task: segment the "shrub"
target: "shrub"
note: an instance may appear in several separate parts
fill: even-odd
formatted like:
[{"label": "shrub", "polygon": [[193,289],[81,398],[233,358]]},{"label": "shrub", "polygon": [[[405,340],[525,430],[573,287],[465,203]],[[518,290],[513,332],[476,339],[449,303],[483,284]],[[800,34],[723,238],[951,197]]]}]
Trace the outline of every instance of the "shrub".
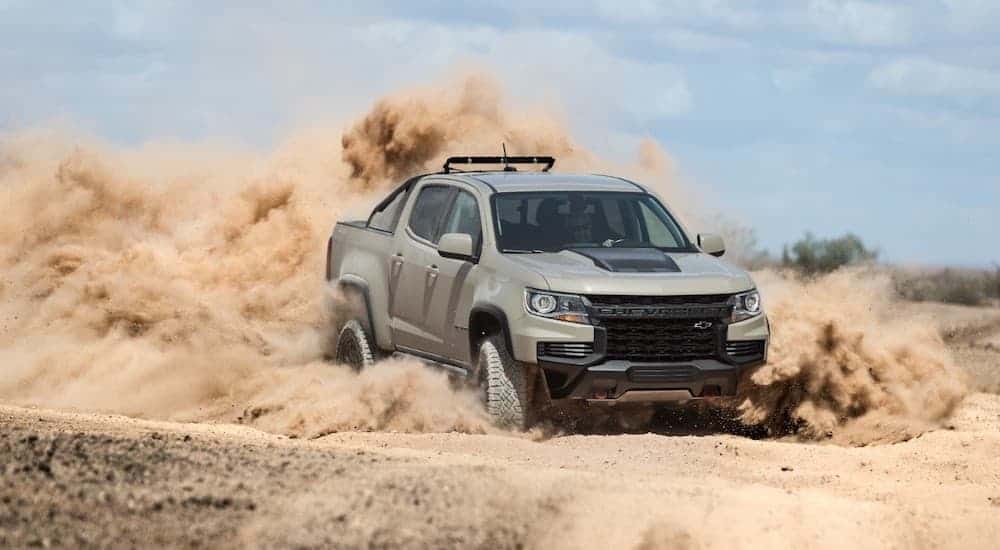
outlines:
[{"label": "shrub", "polygon": [[1000,267],[995,267],[992,271],[973,269],[961,269],[947,268],[935,270],[899,270],[894,273],[895,286],[901,297],[916,301],[934,301],[966,305],[982,305],[990,301],[1000,298]]},{"label": "shrub", "polygon": [[877,260],[878,251],[867,247],[859,237],[850,233],[840,237],[828,239],[817,239],[810,233],[806,233],[804,238],[792,244],[790,248],[786,245],[783,250],[782,257],[782,265],[809,275],[830,272],[844,266]]},{"label": "shrub", "polygon": [[985,285],[986,289],[986,293],[989,298],[996,300],[1000,300],[1000,264],[995,264],[992,272],[988,272],[985,277],[986,281]]}]

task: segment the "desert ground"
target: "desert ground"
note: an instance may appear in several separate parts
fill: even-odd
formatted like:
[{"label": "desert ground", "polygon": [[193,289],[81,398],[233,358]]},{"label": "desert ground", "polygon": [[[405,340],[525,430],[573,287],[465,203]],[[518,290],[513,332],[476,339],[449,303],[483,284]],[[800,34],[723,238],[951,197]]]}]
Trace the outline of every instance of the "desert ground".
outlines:
[{"label": "desert ground", "polygon": [[307,440],[233,424],[162,422],[120,416],[2,405],[0,411],[0,547],[276,547],[707,548],[996,548],[1000,530],[1000,309],[904,303],[899,308],[933,317],[960,366],[970,373],[974,389],[944,426],[897,444],[843,446],[704,427],[692,416],[660,418],[640,433],[563,434],[339,432]]}]

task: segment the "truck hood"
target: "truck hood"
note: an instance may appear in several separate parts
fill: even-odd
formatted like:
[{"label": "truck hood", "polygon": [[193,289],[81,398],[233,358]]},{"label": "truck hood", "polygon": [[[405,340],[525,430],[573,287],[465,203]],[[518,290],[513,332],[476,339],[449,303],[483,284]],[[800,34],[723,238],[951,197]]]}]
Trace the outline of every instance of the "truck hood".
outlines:
[{"label": "truck hood", "polygon": [[704,253],[665,253],[655,249],[589,248],[547,253],[508,255],[510,259],[539,274],[546,280],[553,291],[582,294],[679,295],[736,293],[752,289],[755,284],[745,271]]}]

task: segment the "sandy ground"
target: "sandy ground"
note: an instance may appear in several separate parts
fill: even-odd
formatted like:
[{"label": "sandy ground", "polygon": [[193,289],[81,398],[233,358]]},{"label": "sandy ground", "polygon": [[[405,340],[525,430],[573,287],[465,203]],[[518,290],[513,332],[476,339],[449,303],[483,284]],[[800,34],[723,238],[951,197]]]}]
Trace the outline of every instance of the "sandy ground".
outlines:
[{"label": "sandy ground", "polygon": [[751,438],[723,433],[704,435],[682,427],[648,434],[570,435],[539,440],[510,435],[339,433],[306,442],[238,426],[156,422],[113,416],[0,406],[0,547],[117,546],[232,547],[238,546],[575,548],[586,547],[659,548],[844,548],[995,548],[1000,532],[1000,396],[989,391],[1000,377],[1000,348],[995,346],[1000,312],[925,305],[910,306],[938,321],[959,361],[972,373],[980,391],[967,398],[947,427],[899,444],[856,448]]},{"label": "sandy ground", "polygon": [[973,387],[977,390],[1000,395],[1000,307],[977,307],[930,303],[914,303],[900,302],[898,314],[905,317],[922,316],[932,321],[943,334],[957,362],[971,375]]}]

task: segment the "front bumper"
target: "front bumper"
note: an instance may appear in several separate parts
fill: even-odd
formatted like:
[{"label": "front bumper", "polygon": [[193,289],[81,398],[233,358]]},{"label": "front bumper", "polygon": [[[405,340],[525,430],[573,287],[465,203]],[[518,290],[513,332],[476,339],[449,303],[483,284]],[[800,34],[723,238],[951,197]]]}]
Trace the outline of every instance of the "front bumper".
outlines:
[{"label": "front bumper", "polygon": [[579,367],[546,361],[540,362],[552,400],[584,400],[593,403],[686,401],[699,398],[736,395],[741,370],[763,363],[763,360],[743,365],[729,364],[715,359],[702,359],[683,362],[667,363],[635,363],[620,360],[608,361],[584,367]]},{"label": "front bumper", "polygon": [[[626,360],[608,360],[605,356],[603,328],[584,325],[576,325],[559,321],[530,319],[522,328],[529,329],[513,334],[515,357],[520,361],[538,364],[543,373],[548,393],[553,402],[572,400],[585,400],[591,403],[613,404],[627,402],[644,402],[682,401],[711,397],[736,395],[740,377],[745,370],[766,363],[769,340],[769,326],[765,314],[751,319],[718,327],[718,349],[715,357],[672,362],[634,362]],[[545,345],[552,343],[578,343],[593,342],[593,354],[575,359],[552,357],[545,354]],[[750,344],[759,346],[760,353],[741,356],[734,355],[738,346]]]}]

